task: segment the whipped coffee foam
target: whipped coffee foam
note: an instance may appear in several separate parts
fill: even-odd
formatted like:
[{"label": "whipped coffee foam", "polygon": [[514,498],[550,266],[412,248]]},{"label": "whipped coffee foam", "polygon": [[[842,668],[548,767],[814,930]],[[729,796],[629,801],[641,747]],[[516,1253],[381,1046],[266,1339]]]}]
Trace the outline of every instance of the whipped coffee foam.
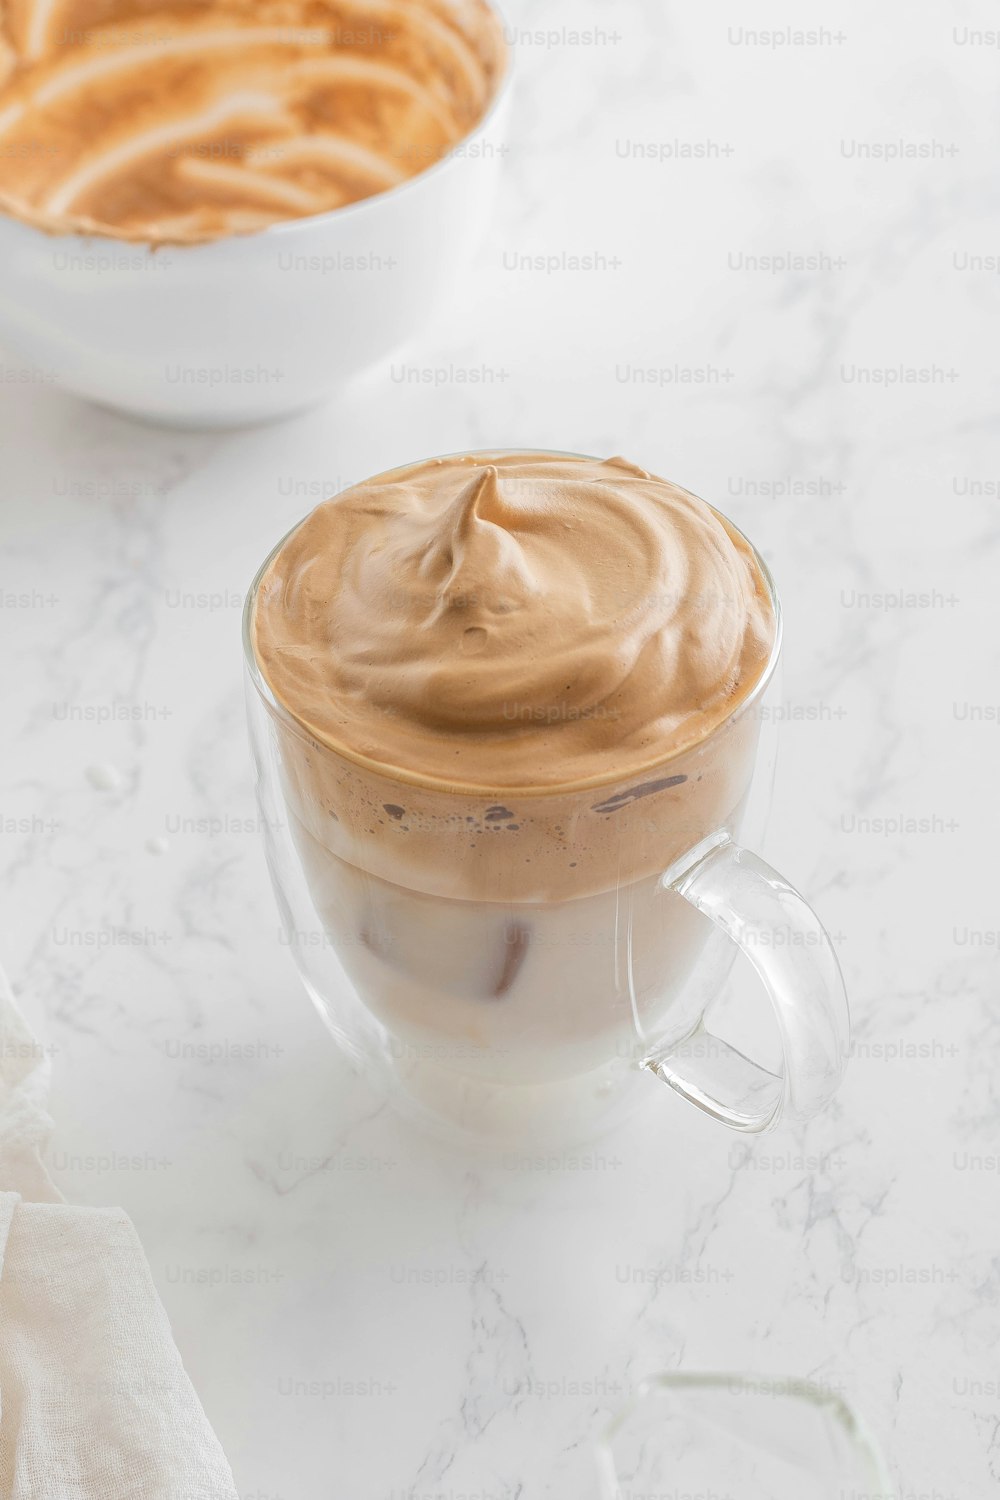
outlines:
[{"label": "whipped coffee foam", "polygon": [[739,533],[699,498],[628,463],[530,453],[466,455],[426,462],[373,479],[322,505],[284,542],[261,581],[254,617],[254,648],[261,670],[277,700],[322,744],[392,775],[498,793],[581,785],[628,777],[701,743],[754,688],[769,661],[776,628],[768,591],[752,550]]},{"label": "whipped coffee foam", "polygon": [[128,239],[178,242],[206,240],[336,208],[390,188],[430,166],[472,130],[488,108],[505,64],[500,26],[483,0],[173,0],[10,0],[0,7],[0,207],[52,232],[98,232]]}]

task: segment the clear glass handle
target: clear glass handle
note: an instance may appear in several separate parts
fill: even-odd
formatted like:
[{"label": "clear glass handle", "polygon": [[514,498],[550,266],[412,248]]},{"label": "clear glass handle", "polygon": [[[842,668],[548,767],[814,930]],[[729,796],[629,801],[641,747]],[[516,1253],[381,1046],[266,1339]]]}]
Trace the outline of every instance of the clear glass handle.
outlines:
[{"label": "clear glass handle", "polygon": [[747,956],[763,983],[779,1027],[784,1062],[782,1073],[772,1073],[705,1029],[702,1021],[680,1042],[644,1057],[643,1065],[695,1105],[737,1130],[750,1133],[771,1129],[785,1111],[800,1120],[814,1116],[829,1102],[843,1076],[850,1038],[849,1013],[841,969],[827,932],[805,899],[766,863],[721,832],[702,842],[663,876],[661,887],[677,893],[712,920]]}]

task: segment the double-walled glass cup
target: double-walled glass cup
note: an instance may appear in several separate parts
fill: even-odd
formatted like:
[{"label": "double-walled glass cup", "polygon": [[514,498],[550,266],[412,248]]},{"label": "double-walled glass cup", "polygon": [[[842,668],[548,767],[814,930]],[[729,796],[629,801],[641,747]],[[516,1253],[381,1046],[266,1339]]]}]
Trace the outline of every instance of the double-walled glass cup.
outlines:
[{"label": "double-walled glass cup", "polygon": [[815,1381],[770,1376],[673,1371],[644,1380],[631,1402],[612,1420],[597,1449],[601,1500],[664,1500],[700,1496],[704,1500],[837,1500],[893,1500],[895,1492],[882,1454],[859,1414],[840,1392]]},{"label": "double-walled glass cup", "polygon": [[[740,1132],[765,1131],[785,1112],[804,1119],[824,1107],[840,1081],[849,1042],[848,1012],[839,964],[819,919],[797,890],[738,842],[781,641],[780,607],[764,562],[757,560],[771,593],[776,629],[770,659],[757,685],[711,733],[682,751],[621,776],[541,788],[464,785],[376,763],[347,746],[321,743],[271,691],[254,652],[254,616],[260,582],[282,542],[259,572],[246,601],[244,635],[251,745],[268,861],[287,943],[321,1015],[344,1050],[375,1080],[425,1115],[501,1138],[519,1128],[585,1135],[661,1081]],[[780,1035],[783,1064],[772,1072],[708,1030],[704,1016],[739,948],[762,980]]]}]

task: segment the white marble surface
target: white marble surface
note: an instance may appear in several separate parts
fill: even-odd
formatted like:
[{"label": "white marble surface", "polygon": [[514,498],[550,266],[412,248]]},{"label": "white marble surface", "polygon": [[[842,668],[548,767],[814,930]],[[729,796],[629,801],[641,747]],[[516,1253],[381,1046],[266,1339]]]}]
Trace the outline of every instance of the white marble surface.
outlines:
[{"label": "white marble surface", "polygon": [[[591,1496],[593,1433],[645,1372],[680,1367],[807,1373],[853,1394],[886,1444],[901,1493],[981,1500],[1000,1478],[997,928],[998,560],[997,275],[969,260],[1000,253],[996,160],[1000,48],[960,43],[965,29],[997,25],[986,4],[816,8],[550,0],[544,10],[511,0],[517,25],[602,28],[603,39],[522,45],[515,131],[493,237],[449,315],[404,362],[506,372],[489,386],[401,384],[399,359],[327,408],[274,427],[219,436],[147,429],[26,380],[8,354],[0,414],[4,639],[2,953],[30,1019],[53,1049],[54,1175],[74,1201],[122,1204],[136,1221],[188,1367],[231,1459],[241,1494],[264,1500]],[[625,454],[716,501],[756,538],[776,572],[788,613],[784,697],[801,717],[787,725],[766,855],[802,886],[837,934],[856,1019],[857,1052],[837,1105],[801,1134],[787,1131],[748,1147],[664,1091],[660,1116],[545,1170],[506,1169],[419,1139],[352,1082],[308,1004],[278,934],[252,807],[240,681],[239,598],[269,545],[320,496],[392,463],[473,445],[527,445]],[[741,45],[741,28],[826,27],[822,45]],[[601,256],[598,270],[510,271],[510,256]],[[859,159],[852,142],[930,144],[930,155],[903,160]],[[792,275],[746,270],[740,256],[820,256]],[[928,369],[924,383],[861,385],[855,371]],[[708,159],[669,159],[677,143],[716,143]],[[622,378],[636,368],[669,372],[654,383]],[[925,595],[890,608],[861,596]],[[636,159],[636,141],[668,159]]]}]

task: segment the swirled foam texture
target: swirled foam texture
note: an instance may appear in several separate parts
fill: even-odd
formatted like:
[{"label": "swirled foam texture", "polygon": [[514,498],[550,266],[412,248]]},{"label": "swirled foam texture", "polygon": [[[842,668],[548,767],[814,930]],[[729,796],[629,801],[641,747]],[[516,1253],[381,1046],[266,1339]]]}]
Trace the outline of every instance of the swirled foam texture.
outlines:
[{"label": "swirled foam texture", "polygon": [[184,243],[257,230],[279,221],[325,212],[390,189],[435,163],[475,127],[489,106],[504,68],[505,50],[499,24],[484,0],[131,0],[8,0],[0,8],[0,206],[50,232],[95,232],[133,240]]},{"label": "swirled foam texture", "polygon": [[697,497],[618,458],[605,461],[527,453],[466,455],[419,464],[363,483],[317,508],[282,545],[262,581],[254,613],[255,652],[275,698],[321,743],[389,772],[490,792],[573,786],[635,775],[704,740],[752,692],[770,657],[776,627],[768,591],[751,548],[731,525]]}]

